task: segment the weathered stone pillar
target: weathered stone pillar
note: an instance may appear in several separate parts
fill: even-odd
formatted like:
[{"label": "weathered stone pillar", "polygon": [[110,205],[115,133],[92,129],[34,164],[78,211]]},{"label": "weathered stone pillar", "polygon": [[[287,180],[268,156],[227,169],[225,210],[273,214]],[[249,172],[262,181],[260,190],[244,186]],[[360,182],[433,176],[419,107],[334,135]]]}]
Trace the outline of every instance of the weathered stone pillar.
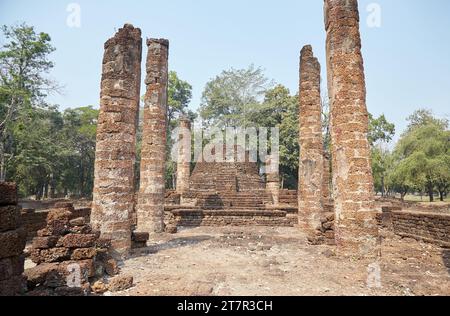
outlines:
[{"label": "weathered stone pillar", "polygon": [[321,225],[321,215],[324,211],[322,190],[323,182],[323,148],[322,125],[321,96],[320,89],[321,77],[320,73],[321,69],[320,64],[313,54],[312,47],[308,45],[303,48],[301,52],[300,63],[300,94],[299,101],[300,105],[299,112],[300,117],[299,122],[300,155],[299,172],[299,225],[309,233],[314,233]]},{"label": "weathered stone pillar", "polygon": [[178,194],[183,194],[189,191],[190,171],[191,149],[191,123],[188,117],[184,117],[180,119],[179,130],[178,149],[177,172],[177,176],[176,189]]},{"label": "weathered stone pillar", "polygon": [[378,229],[376,224],[374,208],[374,192],[368,138],[368,112],[366,106],[366,93],[363,60],[361,52],[361,41],[359,29],[359,16],[357,0],[325,0],[325,24],[327,35],[326,49],[327,55],[329,96],[331,104],[332,163],[335,206],[336,242],[342,253],[365,255],[376,255],[378,243]]},{"label": "weathered stone pillar", "polygon": [[142,53],[142,47],[141,30],[127,24],[115,34],[116,35],[105,43],[105,50],[103,62],[103,70],[101,86],[100,112],[98,121],[94,188],[91,221],[94,228],[101,231],[103,238],[112,239],[112,247],[118,257],[126,255],[131,246],[131,238],[130,217],[134,207],[134,166],[136,155],[136,133],[139,109],[141,74],[140,68]]},{"label": "weathered stone pillar", "polygon": [[328,153],[325,153],[323,157],[323,173],[322,190],[323,203],[328,203],[332,201],[331,186],[331,165],[330,158]]},{"label": "weathered stone pillar", "polygon": [[268,194],[272,196],[273,205],[279,205],[280,184],[279,167],[279,161],[276,155],[270,155],[267,157],[266,168],[266,190]]},{"label": "weathered stone pillar", "polygon": [[147,88],[145,99],[143,134],[141,158],[140,185],[140,190],[138,199],[137,216],[137,231],[149,233],[162,233],[164,229],[165,171],[166,158],[167,114],[168,63],[168,56],[169,42],[164,39],[147,39],[148,52],[146,68],[147,72],[146,82]]}]

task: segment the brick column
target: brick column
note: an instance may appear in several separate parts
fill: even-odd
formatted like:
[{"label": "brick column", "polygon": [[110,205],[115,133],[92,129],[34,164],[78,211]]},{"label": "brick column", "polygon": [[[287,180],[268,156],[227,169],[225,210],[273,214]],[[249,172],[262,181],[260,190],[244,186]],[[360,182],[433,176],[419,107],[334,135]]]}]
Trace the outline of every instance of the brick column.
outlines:
[{"label": "brick column", "polygon": [[323,181],[323,148],[321,106],[321,98],[320,87],[321,79],[320,74],[321,68],[317,58],[314,57],[312,47],[308,45],[303,48],[301,52],[300,63],[300,95],[299,100],[300,105],[299,112],[300,116],[299,123],[300,156],[299,171],[299,225],[309,233],[314,233],[320,225],[321,213],[324,213],[322,191]]},{"label": "brick column", "polygon": [[335,205],[336,242],[342,253],[365,255],[371,256],[377,254],[378,236],[378,229],[376,223],[374,209],[374,192],[368,138],[368,114],[366,106],[366,91],[359,25],[359,16],[357,0],[325,0],[325,24],[327,35],[326,49],[327,53],[328,79],[329,94],[331,103],[331,122],[333,178]]},{"label": "brick column", "polygon": [[322,191],[323,203],[328,203],[332,201],[331,186],[331,164],[329,155],[330,154],[324,153],[323,160],[323,172]]},{"label": "brick column", "polygon": [[279,169],[279,162],[277,158],[270,154],[267,159],[266,166],[266,190],[268,194],[272,196],[273,205],[279,205],[280,182]]},{"label": "brick column", "polygon": [[112,247],[118,257],[125,256],[131,247],[131,236],[130,219],[134,206],[134,166],[136,155],[136,133],[139,109],[141,74],[140,68],[142,53],[141,30],[128,24],[117,32],[115,36],[106,42],[103,63],[103,70],[101,86],[100,112],[98,121],[94,188],[91,221],[94,228],[102,232],[102,238],[112,239]]},{"label": "brick column", "polygon": [[168,56],[169,42],[164,39],[147,39],[148,52],[146,68],[147,72],[146,82],[147,88],[145,98],[144,119],[140,179],[140,190],[138,199],[137,216],[137,231],[149,233],[162,233],[164,229],[165,176],[167,121],[167,99],[168,77]]},{"label": "brick column", "polygon": [[187,117],[183,117],[180,121],[179,128],[179,137],[178,142],[179,146],[178,150],[177,173],[177,178],[176,189],[178,194],[183,194],[189,191],[190,171],[191,149],[191,122]]}]

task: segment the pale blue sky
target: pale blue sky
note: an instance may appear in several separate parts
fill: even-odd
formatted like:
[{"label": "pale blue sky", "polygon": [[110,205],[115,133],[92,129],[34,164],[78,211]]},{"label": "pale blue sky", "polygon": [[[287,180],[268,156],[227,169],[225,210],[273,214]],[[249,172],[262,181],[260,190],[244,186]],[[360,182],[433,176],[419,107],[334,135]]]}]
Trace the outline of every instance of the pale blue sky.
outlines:
[{"label": "pale blue sky", "polygon": [[[265,69],[268,77],[286,86],[294,93],[298,90],[298,66],[299,52],[303,45],[311,44],[322,65],[323,75],[325,79],[325,35],[323,23],[323,2],[319,0],[169,0],[162,1],[124,0],[80,0],[76,1],[56,0],[0,0],[0,24],[11,24],[24,21],[42,31],[49,33],[57,50],[51,57],[57,64],[51,76],[66,88],[64,94],[50,97],[50,102],[59,104],[63,108],[90,105],[98,106],[101,64],[104,43],[119,27],[128,22],[142,29],[143,37],[164,37],[170,40],[170,68],[177,71],[180,77],[193,85],[195,94],[190,108],[196,109],[200,102],[201,94],[206,82],[224,69],[246,67],[252,63]],[[360,7],[362,40],[366,71],[369,111],[375,115],[384,114],[397,125],[399,133],[406,127],[405,117],[418,108],[423,107],[432,109],[436,114],[449,117],[450,111],[450,7],[450,0],[360,0]],[[67,14],[66,9],[70,2],[77,2],[81,8],[81,28],[69,28],[66,24]],[[366,22],[369,13],[365,10],[371,2],[381,5],[381,28],[369,28]]]}]

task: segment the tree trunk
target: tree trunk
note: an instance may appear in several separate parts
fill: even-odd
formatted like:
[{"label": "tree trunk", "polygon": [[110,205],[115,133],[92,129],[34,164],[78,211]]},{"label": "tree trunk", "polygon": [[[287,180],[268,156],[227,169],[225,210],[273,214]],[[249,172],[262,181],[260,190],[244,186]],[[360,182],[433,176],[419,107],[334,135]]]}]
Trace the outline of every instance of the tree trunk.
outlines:
[{"label": "tree trunk", "polygon": [[440,201],[443,202],[444,202],[445,198],[445,192],[441,191],[439,191],[440,195]]},{"label": "tree trunk", "polygon": [[45,182],[44,189],[43,198],[46,199],[48,199],[49,195],[48,197],[49,187],[48,181],[46,184]]},{"label": "tree trunk", "polygon": [[4,182],[6,179],[6,169],[5,156],[3,148],[3,145],[1,145],[0,152],[0,182]]},{"label": "tree trunk", "polygon": [[434,201],[434,191],[433,189],[429,189],[429,192],[428,192],[430,200],[430,203],[433,203]]},{"label": "tree trunk", "polygon": [[405,198],[406,194],[407,196],[408,191],[407,190],[402,192],[401,193],[401,201],[404,202]]}]

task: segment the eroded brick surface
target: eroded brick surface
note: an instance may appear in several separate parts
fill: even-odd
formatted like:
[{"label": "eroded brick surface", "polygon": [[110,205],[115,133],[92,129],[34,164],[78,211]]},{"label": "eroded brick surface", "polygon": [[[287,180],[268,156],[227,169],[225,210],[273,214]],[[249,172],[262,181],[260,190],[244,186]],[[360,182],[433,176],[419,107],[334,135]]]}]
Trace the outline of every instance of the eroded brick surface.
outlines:
[{"label": "eroded brick surface", "polygon": [[166,152],[167,106],[168,66],[168,58],[169,42],[164,39],[147,39],[148,52],[146,68],[147,72],[146,82],[147,90],[145,97],[143,132],[142,148],[141,155],[140,188],[137,210],[137,231],[141,232],[156,233],[163,233],[164,227],[165,172]]},{"label": "eroded brick surface", "polygon": [[190,171],[191,145],[190,137],[191,123],[188,118],[181,118],[179,126],[180,129],[179,142],[177,168],[177,175],[176,190],[178,194],[183,194],[189,191]]},{"label": "eroded brick surface", "polygon": [[105,43],[101,89],[100,111],[98,123],[94,186],[91,221],[94,228],[101,231],[102,236],[112,240],[112,244],[118,256],[126,254],[131,247],[131,236],[130,219],[134,206],[134,166],[136,155],[136,134],[140,97],[142,42],[140,29],[127,24],[117,32],[115,36]]},{"label": "eroded brick surface", "polygon": [[301,50],[300,64],[300,107],[299,112],[300,116],[299,125],[300,158],[299,171],[299,225],[311,234],[320,226],[320,217],[324,210],[323,205],[323,153],[321,96],[320,87],[321,78],[320,75],[321,68],[317,58],[314,57],[312,47],[308,45]]},{"label": "eroded brick surface", "polygon": [[325,24],[327,35],[326,43],[329,93],[331,105],[332,163],[336,220],[336,241],[339,248],[345,253],[367,255],[373,255],[377,253],[378,231],[375,218],[374,204],[373,181],[370,158],[370,150],[368,140],[368,114],[366,106],[366,93],[363,60],[361,52],[361,40],[359,30],[359,16],[357,0],[325,0]]},{"label": "eroded brick surface", "polygon": [[280,187],[279,162],[279,158],[275,155],[270,155],[267,157],[266,168],[267,175],[266,180],[266,190],[269,195],[271,195],[273,205],[279,205]]},{"label": "eroded brick surface", "polygon": [[23,251],[25,247],[27,235],[20,219],[20,207],[17,206],[17,190],[16,185],[12,183],[0,182],[0,296],[12,296],[22,294],[25,286],[24,279],[22,275],[24,268],[24,260]]}]

